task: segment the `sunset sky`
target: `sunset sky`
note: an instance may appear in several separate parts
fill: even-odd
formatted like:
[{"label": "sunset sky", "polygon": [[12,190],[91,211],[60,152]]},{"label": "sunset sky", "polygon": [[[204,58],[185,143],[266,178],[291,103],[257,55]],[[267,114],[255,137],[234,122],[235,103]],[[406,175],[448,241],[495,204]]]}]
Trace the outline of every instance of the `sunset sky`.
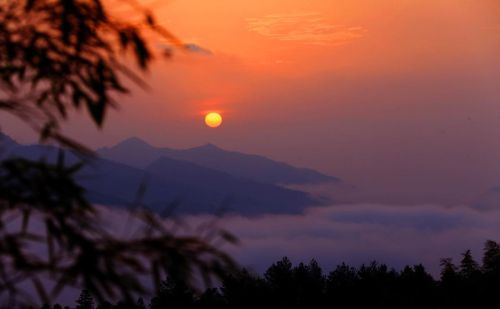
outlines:
[{"label": "sunset sky", "polygon": [[[143,0],[144,4],[153,9],[159,22],[186,42],[204,49],[188,55],[178,51],[172,60],[158,60],[146,77],[151,86],[150,92],[136,89],[132,96],[119,98],[120,110],[109,114],[108,122],[102,131],[97,130],[81,116],[67,126],[66,132],[93,147],[109,145],[131,136],[138,136],[155,145],[182,148],[195,146],[209,142],[226,149],[259,154],[300,166],[311,167],[341,178],[365,191],[367,199],[408,204],[433,202],[454,205],[469,202],[500,182],[500,5],[497,0],[268,0],[264,1],[246,0]],[[3,130],[22,141],[34,141],[34,135],[13,120],[2,118]],[[212,130],[203,124],[204,113],[218,111],[225,118],[221,127]],[[159,51],[165,48],[165,41],[150,42]]]}]

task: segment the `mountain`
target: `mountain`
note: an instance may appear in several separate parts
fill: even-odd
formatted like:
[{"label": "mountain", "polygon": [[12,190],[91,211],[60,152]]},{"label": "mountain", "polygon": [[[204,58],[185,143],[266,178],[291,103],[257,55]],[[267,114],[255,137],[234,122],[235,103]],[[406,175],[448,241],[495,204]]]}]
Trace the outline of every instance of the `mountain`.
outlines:
[{"label": "mountain", "polygon": [[200,207],[204,204],[212,204],[212,209],[223,207],[225,211],[235,212],[239,214],[286,213],[301,213],[307,205],[320,204],[320,201],[301,191],[286,189],[279,186],[258,182],[251,180],[235,177],[229,174],[184,161],[177,160],[165,157],[161,157],[146,168],[147,173],[182,186],[187,190],[185,196],[187,204],[196,204]]},{"label": "mountain", "polygon": [[[99,204],[119,206],[123,207],[132,203],[139,198],[141,203],[158,212],[162,212],[175,205],[175,212],[187,214],[224,212],[245,215],[257,215],[271,213],[301,213],[307,206],[320,205],[323,201],[315,198],[304,192],[283,188],[279,186],[245,179],[189,162],[165,157],[159,157],[146,167],[142,168],[133,167],[119,162],[103,158],[93,160],[77,173],[76,179],[87,191],[87,196],[91,202]],[[38,145],[21,145],[9,140],[9,143],[0,143],[5,148],[4,157],[22,157],[32,159],[44,159],[49,162],[55,162],[60,150],[52,146]],[[70,151],[64,151],[66,161],[70,164],[78,161],[78,157]],[[138,198],[137,193],[143,183],[146,189],[142,195]]]},{"label": "mountain", "polygon": [[224,150],[212,144],[207,144],[203,146],[182,150],[155,147],[150,145],[139,138],[130,138],[112,147],[99,148],[98,153],[103,157],[132,166],[140,168],[144,168],[159,158],[164,157],[190,162],[208,168],[224,172],[237,177],[251,179],[262,183],[279,184],[314,184],[332,182],[340,182],[338,178],[320,173],[311,169],[294,167],[286,163],[275,161],[262,156],[245,154],[237,152]]}]

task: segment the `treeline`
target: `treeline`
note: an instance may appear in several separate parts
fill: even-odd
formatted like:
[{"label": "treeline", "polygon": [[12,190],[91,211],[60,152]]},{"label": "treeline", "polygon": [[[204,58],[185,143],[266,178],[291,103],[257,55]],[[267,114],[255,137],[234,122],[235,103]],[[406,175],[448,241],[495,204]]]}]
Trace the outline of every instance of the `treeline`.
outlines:
[{"label": "treeline", "polygon": [[[169,280],[164,282],[159,293],[147,304],[140,298],[136,304],[115,303],[106,303],[95,306],[91,295],[84,290],[77,301],[76,309],[158,309],[168,308],[195,309],[216,308],[220,309],[273,308],[410,308],[486,308],[499,303],[500,287],[500,245],[493,241],[486,241],[481,264],[474,260],[470,250],[465,251],[457,265],[449,258],[441,259],[441,275],[438,280],[434,279],[422,265],[407,266],[399,272],[385,265],[375,262],[356,268],[343,263],[329,273],[325,273],[314,259],[307,264],[301,263],[295,266],[286,257],[270,266],[262,276],[243,269],[224,278],[219,288],[211,288],[200,294],[180,282]],[[62,309],[60,305],[55,305],[53,309]],[[50,305],[42,309],[51,309]]]}]

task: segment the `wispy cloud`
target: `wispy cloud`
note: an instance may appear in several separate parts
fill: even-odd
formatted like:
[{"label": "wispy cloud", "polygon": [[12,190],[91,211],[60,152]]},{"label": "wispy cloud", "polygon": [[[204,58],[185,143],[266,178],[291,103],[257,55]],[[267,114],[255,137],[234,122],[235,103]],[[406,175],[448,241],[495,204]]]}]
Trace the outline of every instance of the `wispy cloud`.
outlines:
[{"label": "wispy cloud", "polygon": [[[197,44],[193,43],[187,43],[183,45],[185,51],[189,51],[190,52],[207,56],[212,56],[213,52],[212,51]],[[162,43],[160,43],[156,46],[161,50],[168,54],[173,54],[176,49],[172,44]]]},{"label": "wispy cloud", "polygon": [[[303,215],[280,214],[251,218],[235,215],[218,218],[207,215],[177,217],[165,220],[165,227],[177,231],[177,235],[192,236],[199,236],[202,231],[211,232],[210,227],[222,228],[236,235],[240,241],[240,246],[229,246],[225,245],[219,248],[227,251],[242,265],[262,273],[272,263],[287,255],[293,262],[308,261],[314,257],[326,271],[332,270],[343,261],[355,266],[376,260],[400,270],[404,265],[423,263],[433,275],[439,276],[439,259],[445,257],[454,257],[456,262],[465,249],[471,249],[477,258],[481,253],[484,242],[488,239],[497,240],[500,234],[500,209],[492,209],[488,211],[480,211],[467,207],[447,207],[436,205],[393,206],[378,204],[350,204],[308,209]],[[117,237],[130,238],[141,228],[144,228],[144,223],[135,219],[125,210],[116,208],[98,207],[102,220],[101,225]],[[57,301],[62,302],[71,301],[77,297],[79,290],[67,289]],[[42,231],[42,221],[34,219],[32,227],[33,231]],[[9,223],[9,227],[15,229],[21,224],[19,220]]]},{"label": "wispy cloud", "polygon": [[[488,239],[497,240],[500,233],[500,210],[480,211],[464,206],[448,207],[437,205],[390,206],[379,204],[352,204],[315,208],[310,208],[304,215],[271,215],[254,218],[235,216],[224,217],[219,220],[219,226],[233,232],[240,240],[241,246],[227,248],[242,265],[248,266],[259,272],[264,271],[270,264],[283,256],[287,256],[295,262],[317,259],[326,270],[332,270],[335,266],[344,261],[355,266],[375,260],[399,269],[405,265],[423,263],[433,275],[440,276],[439,259],[445,257],[454,257],[457,262],[461,253],[470,248],[478,258],[481,253],[484,242]],[[195,226],[211,217],[186,217],[186,221]]]},{"label": "wispy cloud", "polygon": [[213,53],[212,51],[201,46],[193,43],[189,43],[184,45],[184,47],[188,50],[192,52],[197,53],[204,55],[213,55]]},{"label": "wispy cloud", "polygon": [[283,14],[275,14],[254,18],[247,18],[248,27],[249,31],[255,32],[261,35],[284,41],[292,41],[310,44],[321,45],[342,45],[363,37],[367,31],[364,27],[340,25],[329,22],[321,13],[313,12],[307,12],[305,13]]}]

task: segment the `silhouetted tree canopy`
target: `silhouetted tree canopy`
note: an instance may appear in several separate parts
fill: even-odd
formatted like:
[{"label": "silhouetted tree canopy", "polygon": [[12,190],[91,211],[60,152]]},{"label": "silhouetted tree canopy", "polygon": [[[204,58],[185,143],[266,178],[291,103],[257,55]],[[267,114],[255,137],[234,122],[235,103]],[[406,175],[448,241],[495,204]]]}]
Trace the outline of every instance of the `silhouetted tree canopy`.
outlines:
[{"label": "silhouetted tree canopy", "polygon": [[[442,278],[434,279],[422,265],[406,266],[400,272],[390,268],[386,265],[374,262],[356,268],[343,263],[326,275],[314,259],[309,264],[301,263],[294,266],[286,257],[270,266],[262,276],[243,269],[225,276],[219,288],[210,288],[201,293],[197,293],[186,286],[172,281],[164,281],[161,289],[148,305],[150,309],[164,308],[181,309],[187,308],[206,309],[262,308],[295,309],[327,308],[358,309],[374,308],[379,309],[437,309],[494,308],[498,307],[498,285],[500,278],[498,274],[492,275],[473,264],[474,276],[462,276],[462,266],[458,272],[450,259],[443,259],[442,268]],[[144,303],[137,302],[126,307],[121,303],[98,307],[104,309],[144,309]],[[485,255],[495,249],[496,242],[489,241],[486,246]],[[469,249],[461,256],[468,261],[473,260]],[[452,271],[455,275],[449,276]],[[491,288],[493,283],[495,291]]]},{"label": "silhouetted tree canopy", "polygon": [[92,296],[88,290],[84,289],[81,293],[77,301],[76,302],[77,304],[76,309],[94,309],[94,301],[92,297]]},{"label": "silhouetted tree canopy", "polygon": [[[107,299],[121,298],[126,305],[134,303],[137,295],[146,292],[145,280],[153,281],[158,290],[163,278],[172,276],[189,284],[195,271],[207,284],[213,275],[220,275],[235,265],[231,258],[200,235],[179,237],[173,234],[159,217],[139,208],[131,211],[131,215],[143,225],[131,239],[118,239],[102,226],[97,209],[87,201],[84,189],[74,181],[74,174],[94,155],[80,143],[61,133],[61,123],[70,118],[72,111],[85,110],[96,125],[102,127],[108,110],[116,104],[114,96],[129,93],[123,78],[145,87],[138,71],[145,71],[151,64],[153,53],[144,31],[151,31],[179,48],[184,48],[180,41],[155,22],[154,16],[133,0],[123,0],[118,2],[130,6],[137,14],[139,21],[114,15],[108,2],[97,0],[16,0],[0,2],[0,111],[16,116],[39,134],[41,141],[52,141],[81,155],[82,163],[67,166],[62,151],[58,162],[34,161],[15,158],[6,158],[0,162],[0,300],[5,308],[28,304],[34,301],[20,286],[29,284],[36,290],[40,303],[49,303],[68,286],[82,287],[100,303]],[[212,231],[222,240],[231,242],[236,239],[226,232]],[[134,57],[137,71],[124,65],[126,55]]]},{"label": "silhouetted tree canopy", "polygon": [[460,268],[459,272],[462,277],[468,279],[470,279],[479,274],[480,270],[480,266],[479,265],[474,259],[472,256],[471,250],[467,250],[467,251],[463,253],[461,262],[460,263]]},{"label": "silhouetted tree canopy", "polygon": [[112,14],[108,5],[100,0],[20,0],[16,1],[3,1],[0,5],[0,110],[10,113],[26,122],[34,129],[39,132],[42,140],[53,139],[66,146],[75,147],[77,143],[60,134],[60,122],[67,119],[71,110],[86,109],[96,125],[102,126],[108,109],[115,105],[112,95],[129,92],[122,80],[124,76],[136,83],[144,84],[139,75],[122,63],[124,55],[128,54],[133,56],[139,69],[144,70],[148,68],[154,55],[143,32],[150,30],[169,40],[172,44],[181,47],[181,43],[166,30],[157,25],[152,14],[131,1],[124,0],[113,3],[130,3],[142,19],[139,24]]}]

